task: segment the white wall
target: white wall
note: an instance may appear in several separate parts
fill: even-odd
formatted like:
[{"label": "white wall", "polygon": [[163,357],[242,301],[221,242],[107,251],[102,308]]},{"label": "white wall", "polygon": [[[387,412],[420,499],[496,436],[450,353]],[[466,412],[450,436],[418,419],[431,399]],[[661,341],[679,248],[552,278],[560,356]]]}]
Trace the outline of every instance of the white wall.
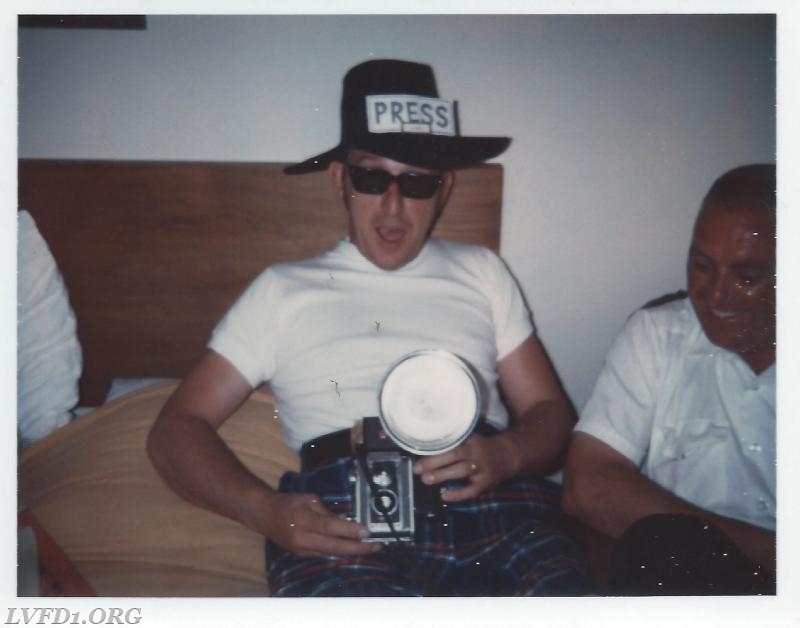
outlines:
[{"label": "white wall", "polygon": [[344,70],[368,57],[395,57],[430,62],[435,68],[442,96],[459,99],[462,133],[512,135],[512,147],[499,159],[506,167],[502,252],[517,276],[533,308],[540,333],[576,406],[584,404],[610,341],[630,311],[653,296],[684,287],[683,263],[694,213],[705,190],[719,173],[740,163],[775,160],[774,24],[770,16],[500,16],[271,16],[223,17],[151,16],[144,31],[21,29],[19,41],[19,154],[23,157],[299,161],[338,142],[338,102]]}]

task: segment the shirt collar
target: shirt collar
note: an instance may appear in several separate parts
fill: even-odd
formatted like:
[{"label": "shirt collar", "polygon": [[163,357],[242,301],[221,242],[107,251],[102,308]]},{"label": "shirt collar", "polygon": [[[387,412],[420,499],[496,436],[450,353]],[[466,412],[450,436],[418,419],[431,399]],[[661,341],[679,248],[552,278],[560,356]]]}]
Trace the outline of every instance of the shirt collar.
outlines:
[{"label": "shirt collar", "polygon": [[431,245],[430,237],[425,243],[417,256],[405,265],[393,270],[387,270],[381,269],[364,256],[348,235],[343,237],[335,248],[334,251],[360,263],[370,268],[373,272],[384,273],[394,273],[411,271],[419,267],[427,259]]}]

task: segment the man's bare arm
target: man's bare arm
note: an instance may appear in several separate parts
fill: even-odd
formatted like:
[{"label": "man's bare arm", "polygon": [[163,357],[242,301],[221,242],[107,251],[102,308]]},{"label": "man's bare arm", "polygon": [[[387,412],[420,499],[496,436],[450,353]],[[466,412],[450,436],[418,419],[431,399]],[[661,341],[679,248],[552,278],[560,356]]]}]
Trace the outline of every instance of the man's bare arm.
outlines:
[{"label": "man's bare arm", "polygon": [[238,521],[271,539],[288,550],[301,555],[327,555],[364,554],[378,549],[377,545],[360,543],[366,532],[363,526],[337,518],[326,510],[315,495],[290,495],[278,493],[254,475],[242,464],[217,433],[218,429],[250,395],[251,389],[247,381],[228,361],[210,350],[176,390],[161,412],[148,436],[147,449],[152,462],[170,488],[188,501]]},{"label": "man's bare arm", "polygon": [[532,335],[519,347],[498,364],[501,387],[511,408],[512,417],[509,429],[495,438],[507,443],[514,453],[515,465],[512,475],[526,474],[545,475],[555,472],[562,468],[570,435],[576,420],[575,411],[565,394],[547,354],[536,336]]},{"label": "man's bare arm", "polygon": [[766,568],[775,570],[775,533],[740,521],[705,511],[673,495],[642,475],[631,461],[603,442],[587,434],[575,432],[568,452],[563,498],[565,511],[611,537],[618,538],[627,527],[639,519],[652,514],[671,513],[694,515],[716,526],[730,537],[746,555]]}]

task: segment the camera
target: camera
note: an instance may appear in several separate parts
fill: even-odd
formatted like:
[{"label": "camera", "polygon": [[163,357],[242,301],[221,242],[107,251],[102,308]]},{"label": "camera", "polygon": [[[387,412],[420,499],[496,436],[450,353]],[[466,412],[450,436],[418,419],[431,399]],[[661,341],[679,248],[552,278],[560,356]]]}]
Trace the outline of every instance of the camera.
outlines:
[{"label": "camera", "polygon": [[370,532],[369,541],[385,542],[408,541],[414,539],[415,517],[438,517],[442,507],[438,487],[425,485],[411,469],[419,456],[443,453],[458,446],[473,431],[480,413],[480,395],[476,377],[466,362],[449,352],[442,350],[422,350],[404,356],[388,369],[379,389],[379,417],[366,417],[353,428],[352,437],[355,455],[351,477],[354,484],[355,520],[367,526]]},{"label": "camera", "polygon": [[414,461],[410,453],[403,450],[389,438],[380,426],[378,417],[366,417],[362,422],[363,440],[356,452],[352,477],[355,483],[355,502],[356,520],[367,526],[370,532],[370,541],[412,540],[414,532],[414,497],[415,477],[412,471]]}]

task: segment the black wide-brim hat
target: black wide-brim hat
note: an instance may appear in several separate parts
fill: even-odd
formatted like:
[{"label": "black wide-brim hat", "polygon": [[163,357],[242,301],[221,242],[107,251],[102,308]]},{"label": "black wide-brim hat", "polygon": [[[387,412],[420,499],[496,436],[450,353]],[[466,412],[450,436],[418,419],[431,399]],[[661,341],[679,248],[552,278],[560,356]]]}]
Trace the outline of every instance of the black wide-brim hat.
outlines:
[{"label": "black wide-brim hat", "polygon": [[369,60],[350,69],[344,79],[341,106],[341,140],[336,147],[300,163],[286,167],[283,172],[292,175],[325,170],[331,161],[344,161],[348,149],[356,148],[409,165],[430,169],[453,169],[479,163],[501,154],[512,141],[507,137],[466,137],[460,135],[456,101],[440,100],[432,68],[425,64],[396,60]]}]

